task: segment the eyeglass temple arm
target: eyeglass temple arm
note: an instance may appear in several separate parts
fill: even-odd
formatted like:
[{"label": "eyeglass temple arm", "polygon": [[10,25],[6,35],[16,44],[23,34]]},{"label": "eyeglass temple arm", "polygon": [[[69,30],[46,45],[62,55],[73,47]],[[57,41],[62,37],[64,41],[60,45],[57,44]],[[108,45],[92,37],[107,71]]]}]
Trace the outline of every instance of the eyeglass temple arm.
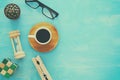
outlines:
[{"label": "eyeglass temple arm", "polygon": [[37,0],[25,0],[25,2],[35,2]]},{"label": "eyeglass temple arm", "polygon": [[[58,13],[57,12],[53,10],[52,12],[50,9],[50,13],[52,17],[53,18],[54,18],[58,16]],[[54,15],[55,13],[55,17]]]}]

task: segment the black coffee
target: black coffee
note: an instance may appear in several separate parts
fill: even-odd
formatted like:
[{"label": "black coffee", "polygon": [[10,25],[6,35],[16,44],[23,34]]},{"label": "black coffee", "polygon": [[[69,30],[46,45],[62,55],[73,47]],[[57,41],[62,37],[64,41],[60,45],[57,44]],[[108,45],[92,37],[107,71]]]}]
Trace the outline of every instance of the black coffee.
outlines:
[{"label": "black coffee", "polygon": [[44,29],[40,29],[36,34],[36,37],[39,42],[43,43],[47,42],[50,38],[50,34],[48,30]]}]

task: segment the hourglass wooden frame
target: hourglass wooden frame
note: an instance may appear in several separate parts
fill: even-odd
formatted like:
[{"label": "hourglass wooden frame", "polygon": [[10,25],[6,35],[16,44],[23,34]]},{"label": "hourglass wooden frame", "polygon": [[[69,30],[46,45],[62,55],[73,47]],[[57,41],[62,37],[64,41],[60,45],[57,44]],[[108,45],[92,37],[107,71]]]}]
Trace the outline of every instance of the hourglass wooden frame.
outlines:
[{"label": "hourglass wooden frame", "polygon": [[17,30],[15,31],[13,31],[9,33],[10,35],[10,37],[13,49],[14,53],[15,60],[16,59],[20,59],[26,56],[25,55],[25,54],[22,48],[19,36],[20,36],[20,32]]}]

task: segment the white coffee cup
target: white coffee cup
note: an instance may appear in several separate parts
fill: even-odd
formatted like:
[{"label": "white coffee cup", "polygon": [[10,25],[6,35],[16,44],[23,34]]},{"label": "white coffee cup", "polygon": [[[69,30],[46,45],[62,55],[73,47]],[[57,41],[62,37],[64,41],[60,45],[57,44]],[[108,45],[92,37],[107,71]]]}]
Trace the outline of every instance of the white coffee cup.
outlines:
[{"label": "white coffee cup", "polygon": [[36,33],[32,35],[28,35],[28,38],[34,38],[37,43],[43,45],[47,44],[51,41],[52,35],[51,31],[47,28],[45,27],[41,27],[39,28],[34,32]]}]

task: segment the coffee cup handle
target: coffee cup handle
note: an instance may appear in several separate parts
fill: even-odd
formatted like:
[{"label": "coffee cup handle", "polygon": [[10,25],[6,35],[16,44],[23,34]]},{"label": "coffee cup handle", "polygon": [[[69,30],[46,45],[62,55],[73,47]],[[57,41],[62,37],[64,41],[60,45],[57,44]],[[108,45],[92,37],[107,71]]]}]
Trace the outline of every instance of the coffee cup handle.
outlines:
[{"label": "coffee cup handle", "polygon": [[33,35],[28,35],[28,38],[35,38],[35,36]]}]

